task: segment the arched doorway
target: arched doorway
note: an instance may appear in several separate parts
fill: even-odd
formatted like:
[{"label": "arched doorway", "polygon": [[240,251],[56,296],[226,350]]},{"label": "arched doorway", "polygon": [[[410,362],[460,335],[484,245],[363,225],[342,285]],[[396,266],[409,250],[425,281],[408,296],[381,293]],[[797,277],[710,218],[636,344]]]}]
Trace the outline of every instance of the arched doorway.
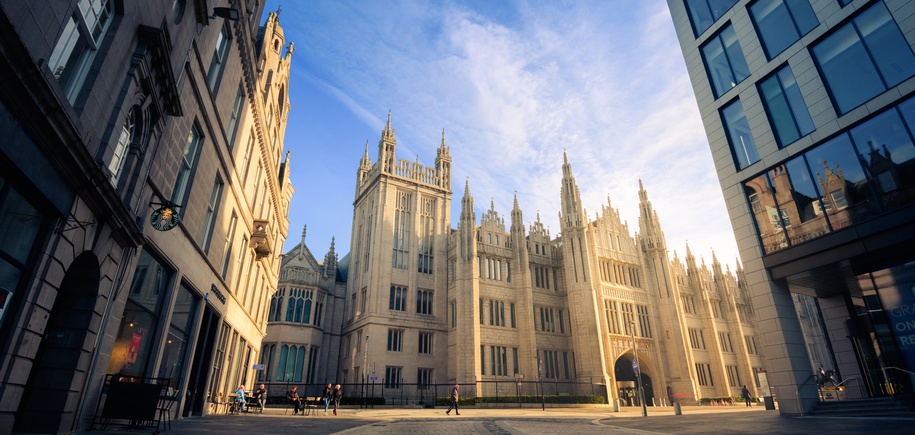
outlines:
[{"label": "arched doorway", "polygon": [[[642,406],[639,400],[638,387],[638,379],[633,369],[632,358],[630,354],[619,356],[615,364],[614,371],[619,396],[618,397],[623,400],[623,405],[638,406]],[[646,367],[642,360],[640,370],[642,370],[641,381],[643,384],[645,401],[647,406],[652,406],[654,396],[652,379],[650,374],[645,371]]]},{"label": "arched doorway", "polygon": [[31,433],[65,433],[70,431],[75,417],[77,405],[83,396],[83,385],[90,361],[89,357],[97,335],[101,316],[95,310],[99,290],[100,268],[97,258],[90,252],[84,252],[73,261],[63,279],[52,309],[16,416],[15,431]]}]

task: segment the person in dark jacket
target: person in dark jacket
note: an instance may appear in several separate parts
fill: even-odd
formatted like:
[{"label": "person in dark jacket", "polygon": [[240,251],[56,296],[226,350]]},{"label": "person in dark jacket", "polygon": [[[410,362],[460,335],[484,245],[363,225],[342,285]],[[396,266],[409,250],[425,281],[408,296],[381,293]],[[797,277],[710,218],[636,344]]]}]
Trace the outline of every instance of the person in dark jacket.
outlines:
[{"label": "person in dark jacket", "polygon": [[294,415],[298,414],[301,409],[301,404],[300,397],[297,391],[297,386],[292,386],[291,390],[289,390],[286,397],[288,401],[294,408]]},{"label": "person in dark jacket", "polygon": [[333,414],[337,416],[337,410],[342,399],[343,395],[342,389],[340,384],[336,384],[333,394],[333,401],[334,405]]},{"label": "person in dark jacket", "polygon": [[323,391],[322,396],[324,403],[324,415],[327,415],[329,405],[333,398],[334,391],[332,386],[329,382]]},{"label": "person in dark jacket", "polygon": [[460,415],[458,411],[458,407],[459,395],[458,391],[460,386],[456,383],[451,392],[451,403],[447,411],[446,410],[446,415],[450,415],[450,412],[452,408],[455,410],[456,415]]},{"label": "person in dark jacket", "polygon": [[751,406],[750,403],[750,393],[745,384],[742,389],[741,395],[744,399],[746,401],[746,405],[747,407]]}]

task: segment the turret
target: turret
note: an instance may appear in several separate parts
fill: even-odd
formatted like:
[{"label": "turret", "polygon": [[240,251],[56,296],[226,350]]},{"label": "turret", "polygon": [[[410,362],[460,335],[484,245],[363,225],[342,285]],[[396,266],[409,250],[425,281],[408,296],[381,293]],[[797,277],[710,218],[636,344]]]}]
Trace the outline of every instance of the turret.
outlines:
[{"label": "turret", "polygon": [[559,215],[562,228],[575,227],[582,227],[584,224],[584,214],[579,191],[568,160],[565,150],[563,156],[564,162],[562,166],[562,170],[563,174],[561,190],[561,210]]},{"label": "turret", "polygon": [[332,278],[336,275],[337,261],[337,256],[335,252],[335,239],[333,236],[329,250],[325,256],[324,263],[324,276],[328,278]]},{"label": "turret", "polygon": [[450,154],[450,148],[446,146],[444,129],[443,128],[442,133],[441,143],[437,151],[435,162],[436,172],[438,176],[439,187],[445,188],[450,191],[451,185],[451,166],[452,160]]},{"label": "turret", "polygon": [[461,254],[464,259],[470,261],[474,258],[476,245],[475,232],[476,221],[473,206],[473,199],[470,194],[469,187],[469,179],[465,183],[465,189],[464,194],[461,200],[461,210],[460,219],[458,225],[458,231],[460,232],[461,246]]},{"label": "turret", "polygon": [[386,125],[382,131],[378,146],[378,161],[382,163],[382,172],[391,173],[393,170],[396,159],[395,155],[396,149],[396,143],[395,132],[391,125],[391,112],[389,111]]}]

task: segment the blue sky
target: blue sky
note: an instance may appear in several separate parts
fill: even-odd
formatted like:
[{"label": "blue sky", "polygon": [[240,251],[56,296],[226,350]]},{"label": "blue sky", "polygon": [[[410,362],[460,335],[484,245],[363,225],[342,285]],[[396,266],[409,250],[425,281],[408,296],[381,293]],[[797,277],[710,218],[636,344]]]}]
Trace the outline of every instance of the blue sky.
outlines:
[{"label": "blue sky", "polygon": [[274,12],[281,3],[280,21],[287,41],[295,44],[289,90],[291,108],[285,143],[291,154],[292,181],[295,189],[290,216],[290,230],[284,252],[299,242],[303,225],[308,226],[306,243],[320,261],[334,236],[339,256],[349,252],[356,170],[367,141],[372,162],[377,161],[377,144],[389,111],[398,142],[397,158],[433,165],[443,128],[453,159],[452,227],[456,227],[465,180],[469,180],[478,218],[492,203],[507,222],[516,191],[528,229],[538,213],[553,237],[557,236],[562,156],[566,150],[590,219],[609,199],[633,232],[638,230],[638,183],[641,178],[661,221],[671,253],[683,258],[687,240],[693,253],[710,264],[712,251],[733,269],[738,253],[695,100],[665,0],[512,1],[324,0],[276,2],[268,0],[265,10]]}]

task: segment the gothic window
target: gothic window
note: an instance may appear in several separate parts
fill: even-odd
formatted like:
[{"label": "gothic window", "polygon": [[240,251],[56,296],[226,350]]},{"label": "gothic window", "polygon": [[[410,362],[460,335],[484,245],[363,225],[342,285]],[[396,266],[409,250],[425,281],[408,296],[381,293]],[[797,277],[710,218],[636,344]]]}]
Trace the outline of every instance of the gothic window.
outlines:
[{"label": "gothic window", "polygon": [[416,312],[419,314],[433,315],[433,290],[417,290],[416,308]]},{"label": "gothic window", "polygon": [[390,289],[389,308],[390,310],[401,311],[406,311],[407,303],[407,288],[400,286],[392,285]]},{"label": "gothic window", "polygon": [[430,198],[422,198],[422,206],[420,210],[420,225],[418,263],[418,273],[433,274],[433,261],[434,257],[433,253],[434,243],[434,218],[435,200]]},{"label": "gothic window", "polygon": [[392,268],[406,270],[408,266],[409,256],[409,247],[411,220],[410,218],[411,194],[407,192],[397,192],[397,197],[394,221],[394,233],[392,259]]}]

